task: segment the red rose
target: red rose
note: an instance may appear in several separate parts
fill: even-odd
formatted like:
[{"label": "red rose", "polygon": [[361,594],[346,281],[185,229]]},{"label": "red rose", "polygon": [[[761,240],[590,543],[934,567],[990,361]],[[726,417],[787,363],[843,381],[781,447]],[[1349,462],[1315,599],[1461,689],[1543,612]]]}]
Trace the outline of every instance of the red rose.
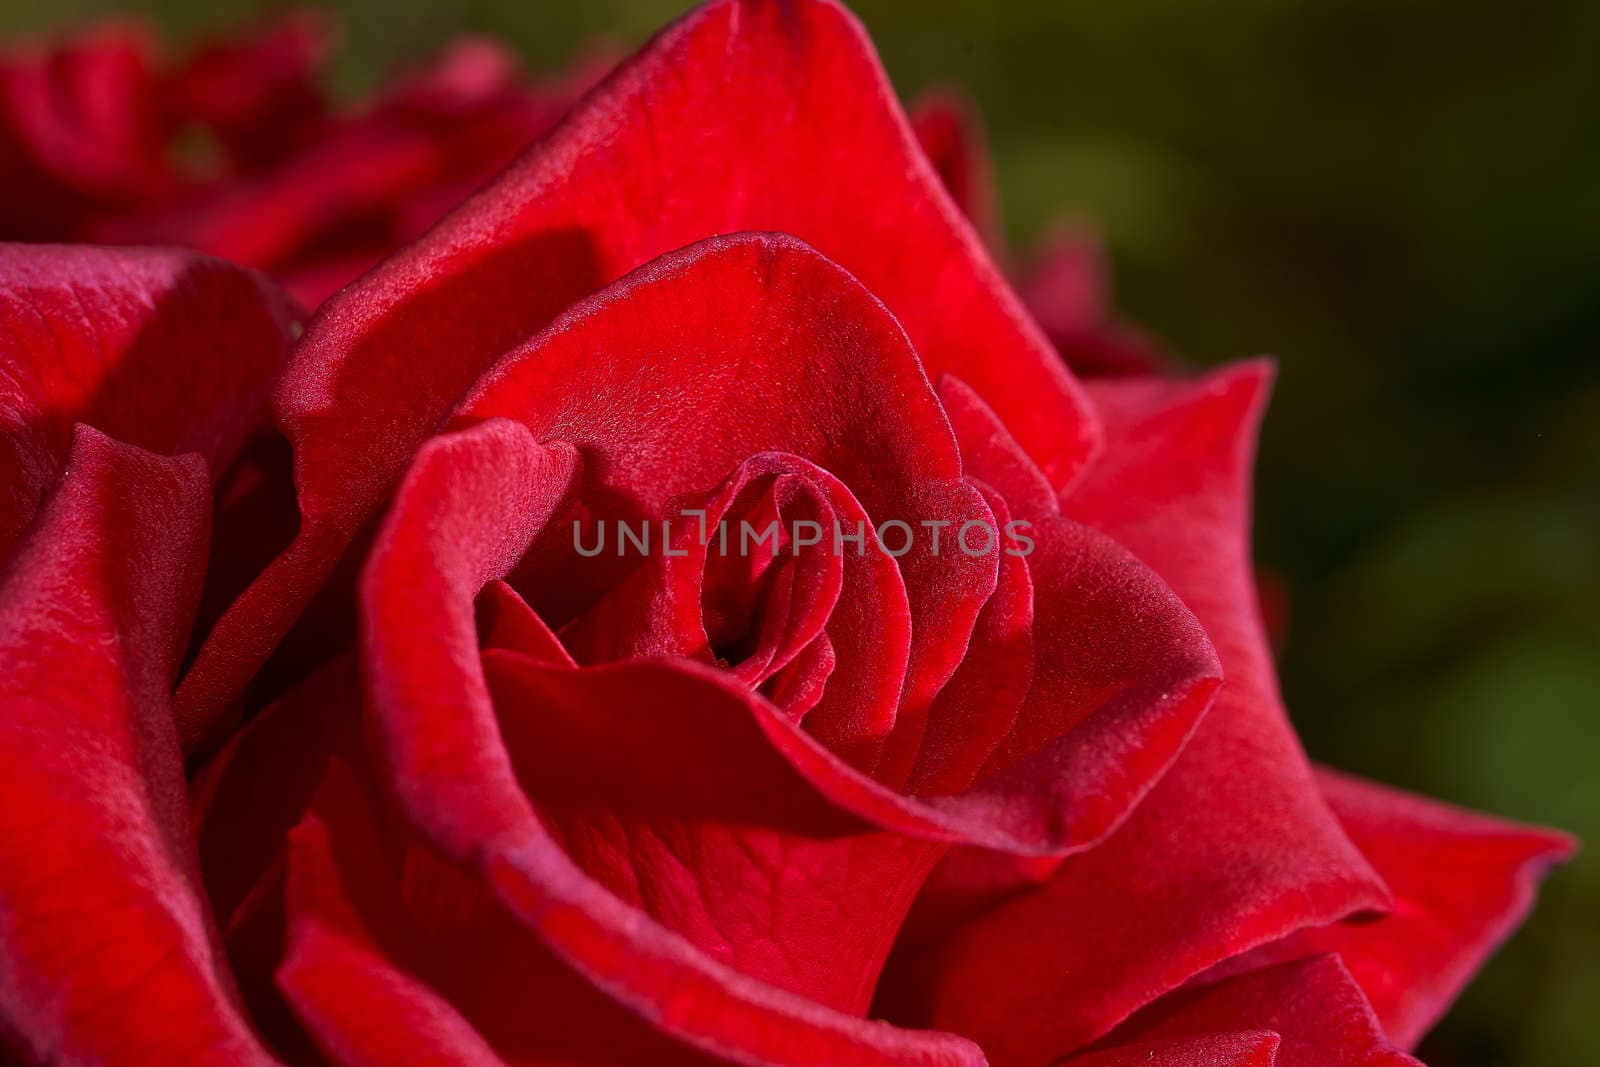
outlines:
[{"label": "red rose", "polygon": [[831,1],[719,0],[667,29],[488,187],[322,307],[300,335],[270,283],[214,259],[166,252],[11,246],[0,259],[5,477],[0,582],[0,774],[12,786],[0,820],[0,1041],[22,1062],[128,1065],[185,1063],[1396,1064],[1529,906],[1536,877],[1571,848],[1567,841],[1310,768],[1280,706],[1248,561],[1249,465],[1269,371],[1259,363],[1187,380],[1144,374],[1081,385],[1001,275],[920,147],[858,25]]},{"label": "red rose", "polygon": [[242,36],[205,42],[173,64],[158,63],[148,36],[136,27],[112,24],[53,46],[14,49],[0,58],[0,185],[9,199],[0,212],[0,237],[15,240],[73,240],[184,245],[261,269],[276,277],[305,307],[311,307],[421,233],[555,123],[610,62],[598,53],[567,74],[531,83],[513,57],[493,42],[469,37],[453,42],[428,65],[353,108],[329,108],[315,82],[331,34],[322,20],[302,13]]}]

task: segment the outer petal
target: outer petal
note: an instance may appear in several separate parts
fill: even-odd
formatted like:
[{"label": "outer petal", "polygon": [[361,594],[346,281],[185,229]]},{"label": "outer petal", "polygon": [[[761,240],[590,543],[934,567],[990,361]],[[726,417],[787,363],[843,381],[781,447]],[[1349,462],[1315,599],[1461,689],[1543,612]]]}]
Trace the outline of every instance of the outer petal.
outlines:
[{"label": "outer petal", "polygon": [[[1085,378],[1159,373],[1172,362],[1149,337],[1117,320],[1112,307],[1110,272],[1100,241],[1083,227],[1059,223],[1013,272],[1023,302],[1072,371]],[[996,255],[1006,259],[990,159],[981,117],[961,94],[946,90],[925,94],[912,107],[912,125],[919,142],[951,196]]]},{"label": "outer petal", "polygon": [[[219,629],[185,685],[184,703],[211,706],[234,690],[271,648],[354,534],[390,490],[416,446],[495,356],[548,323],[561,309],[654,257],[713,234],[761,228],[795,233],[858,276],[895,310],[931,371],[956,370],[994,406],[1059,485],[1070,481],[1094,449],[1098,433],[1074,384],[986,258],[920,152],[860,27],[830,0],[781,5],[749,0],[718,0],[671,28],[586,98],[552,135],[423,239],[329,303],[308,333],[279,404],[296,446],[303,526],[295,544]],[[246,620],[271,620],[253,633]]]},{"label": "outer petal", "polygon": [[289,315],[286,300],[261,276],[207,257],[165,250],[8,245],[0,248],[0,560],[16,542],[65,461],[74,423],[84,422],[140,447],[162,453],[200,452],[218,479],[265,413],[267,394],[288,351]]},{"label": "outer petal", "polygon": [[1135,1010],[1223,960],[1294,931],[1386,905],[1387,889],[1327,811],[1279,702],[1257,613],[1246,548],[1248,469],[1265,373],[1250,367],[1190,385],[1149,384],[1099,387],[1112,447],[1064,508],[1114,537],[1157,571],[1194,611],[1220,654],[1226,681],[1214,705],[1170,770],[1117,830],[1098,846],[1065,860],[1045,886],[1006,903],[896,966],[890,994],[917,1006],[894,1017],[955,1030],[978,1039],[996,1064],[1039,1062],[1097,1038]]},{"label": "outer petal", "polygon": [[1523,920],[1532,907],[1539,879],[1554,865],[1571,855],[1576,843],[1564,835],[1488,817],[1320,768],[1318,782],[1345,830],[1389,884],[1395,895],[1394,912],[1378,920],[1307,929],[1259,951],[1251,962],[1337,952],[1367,996],[1390,1038],[1402,1048],[1412,1048],[1442,1015],[1478,969]]},{"label": "outer petal", "polygon": [[1416,1060],[1388,1044],[1360,990],[1336,957],[1325,956],[1263,970],[1216,984],[1191,988],[1171,995],[1131,1020],[1105,1043],[1112,1046],[1133,1038],[1142,1042],[1250,1028],[1271,1030],[1282,1037],[1275,1064],[1279,1067],[1422,1067]]},{"label": "outer petal", "polygon": [[[499,1067],[503,1062],[485,1040],[444,998],[389,958],[367,927],[361,909],[371,903],[348,889],[339,868],[356,869],[363,880],[372,881],[385,860],[366,837],[347,834],[335,840],[319,815],[310,813],[291,836],[290,883],[286,905],[290,926],[285,959],[277,979],[328,1058],[344,1067],[397,1067],[401,1065],[450,1064],[465,1067]],[[332,787],[348,790],[354,786],[339,779]]]},{"label": "outer petal", "polygon": [[989,409],[957,379],[945,378],[942,390],[968,469],[1014,501],[1034,549],[1028,556],[1034,604],[1033,676],[1015,721],[983,766],[986,792],[1019,800],[1028,793],[1059,822],[1058,838],[1075,849],[1096,841],[1121,820],[1175,757],[1214,697],[1221,675],[1213,649],[1196,620],[1148,568],[1097,532],[1062,517],[1054,498],[1040,492],[1047,484]]},{"label": "outer petal", "polygon": [[0,772],[9,800],[0,810],[0,1031],[11,1036],[24,1059],[126,1067],[175,1063],[230,1065],[271,1063],[238,1013],[200,885],[185,813],[183,772],[167,696],[198,593],[210,504],[202,462],[155,457],[83,428],[78,431],[64,478],[0,580]]}]

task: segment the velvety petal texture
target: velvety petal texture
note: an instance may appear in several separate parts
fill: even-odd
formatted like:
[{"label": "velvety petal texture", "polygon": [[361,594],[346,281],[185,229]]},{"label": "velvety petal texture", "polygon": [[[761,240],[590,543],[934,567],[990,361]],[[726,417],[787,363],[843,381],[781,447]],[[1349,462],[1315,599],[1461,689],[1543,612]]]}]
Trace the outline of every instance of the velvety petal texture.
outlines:
[{"label": "velvety petal texture", "polygon": [[271,1064],[236,1003],[200,882],[186,816],[183,771],[168,696],[199,589],[210,513],[204,463],[197,457],[156,457],[81,426],[74,436],[64,472],[28,535],[0,574],[0,773],[9,797],[0,813],[0,1033],[23,1061],[121,1066],[172,1064]]},{"label": "velvety petal texture", "polygon": [[1215,984],[1191,987],[1152,1005],[1106,1042],[1111,1046],[1134,1034],[1138,1043],[1219,1033],[1244,1027],[1261,1027],[1280,1036],[1274,1064],[1278,1067],[1420,1067],[1417,1061],[1388,1043],[1361,991],[1337,957],[1323,956],[1262,970]]},{"label": "velvety petal texture", "polygon": [[1010,899],[896,962],[884,994],[896,1017],[976,1036],[994,1063],[1039,1063],[1101,1036],[1135,1010],[1223,960],[1298,930],[1389,905],[1390,891],[1326,809],[1281,707],[1255,605],[1247,548],[1249,468],[1266,375],[1260,366],[1246,366],[1191,384],[1149,382],[1095,387],[1111,447],[1081,485],[1064,499],[1064,510],[1109,533],[1161,574],[1195,612],[1220,654],[1226,679],[1214,705],[1168,772],[1109,838],[1049,871],[993,866],[982,854],[954,856],[946,873],[935,875],[932,890],[958,897],[1001,891],[1042,876],[1046,884]]},{"label": "velvety petal texture", "polygon": [[1021,256],[1012,255],[1003,238],[986,136],[979,114],[963,96],[947,89],[924,94],[914,105],[910,114],[917,139],[950,195],[1000,261],[1008,266],[1020,298],[1074,374],[1088,378],[1156,373],[1171,369],[1171,361],[1153,339],[1118,318],[1112,307],[1110,273],[1106,253],[1094,234],[1081,222],[1056,221],[1037,245]]},{"label": "velvety petal texture", "polygon": [[143,449],[170,454],[197,452],[218,479],[265,416],[269,392],[288,353],[290,325],[289,305],[275,287],[255,273],[206,257],[176,251],[58,246],[0,245],[0,559],[16,544],[66,461],[75,424],[82,422]]},{"label": "velvety petal texture", "polygon": [[1301,931],[1284,942],[1263,947],[1251,963],[1327,952],[1337,953],[1365,993],[1390,1039],[1401,1048],[1411,1049],[1449,1007],[1464,986],[1530,911],[1539,882],[1554,866],[1570,856],[1576,844],[1564,835],[1484,816],[1319,767],[1317,775],[1323,794],[1349,836],[1380,873],[1396,897],[1391,913],[1375,921],[1348,923]]}]

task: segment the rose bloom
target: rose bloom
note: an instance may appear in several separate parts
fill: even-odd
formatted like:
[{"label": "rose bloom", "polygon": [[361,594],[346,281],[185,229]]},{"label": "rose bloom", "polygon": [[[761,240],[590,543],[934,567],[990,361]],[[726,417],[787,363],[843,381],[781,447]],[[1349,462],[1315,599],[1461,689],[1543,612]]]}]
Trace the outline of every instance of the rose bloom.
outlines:
[{"label": "rose bloom", "polygon": [[[858,23],[830,0],[718,0],[671,26],[599,84],[491,183],[304,318],[265,274],[202,252],[86,245],[6,245],[0,257],[0,771],[0,1048],[21,1064],[436,1064],[1397,1065],[1529,908],[1538,878],[1572,849],[1566,837],[1465,812],[1309,765],[1280,703],[1248,555],[1250,465],[1271,370],[1258,362],[1186,377],[1109,314],[1091,246],[1067,234],[1007,283],[977,129],[945,98],[904,116]],[[419,156],[451,155],[456,122],[418,129],[314,116],[298,52],[272,36],[239,42],[191,117],[246,154],[255,129],[285,130],[266,161],[239,156],[207,183],[89,165],[118,146],[66,121],[63,100],[119,129],[130,59],[82,49],[5,67],[8,169],[51,195],[7,197],[18,218],[67,204],[71,237],[134,231],[235,256],[293,281],[313,261],[327,280],[414,234],[369,224],[433,180],[346,199],[347,183],[387,170],[399,133]],[[727,553],[698,537],[685,508],[716,522],[867,524],[866,552],[798,543]],[[1026,523],[1032,552],[888,551],[869,531],[893,519],[920,530]],[[640,555],[579,554],[577,535],[622,523],[674,524],[668,542]],[[321,240],[364,234],[348,261]]]},{"label": "rose bloom", "polygon": [[333,36],[325,19],[303,12],[242,35],[204,40],[180,56],[164,59],[149,31],[128,23],[105,24],[58,42],[17,45],[0,54],[0,186],[10,195],[0,207],[0,239],[168,244],[194,247],[271,273],[306,307],[312,307],[424,230],[554,124],[608,64],[601,46],[569,72],[538,80],[527,78],[510,52],[489,40],[462,37],[355,108],[330,105],[316,80]]}]

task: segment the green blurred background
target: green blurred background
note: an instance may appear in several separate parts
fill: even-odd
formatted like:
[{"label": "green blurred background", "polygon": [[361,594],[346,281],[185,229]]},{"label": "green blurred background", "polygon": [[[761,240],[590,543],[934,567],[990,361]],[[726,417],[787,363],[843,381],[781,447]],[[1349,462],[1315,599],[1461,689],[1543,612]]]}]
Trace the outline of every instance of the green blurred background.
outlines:
[{"label": "green blurred background", "polygon": [[[1600,103],[1600,5],[1590,1],[1223,0],[1219,3],[992,0],[973,5],[862,0],[856,4],[903,96],[943,82],[963,85],[988,118],[1009,235],[1024,245],[1057,216],[1093,221],[1113,255],[1122,309],[1196,364],[1270,352],[1281,361],[1277,393],[1265,430],[1256,534],[1259,559],[1286,583],[1293,609],[1282,674],[1295,719],[1316,758],[1466,804],[1559,826],[1600,842],[1600,608]],[[1421,1053],[1433,1067],[1555,1067],[1600,1061],[1600,850],[1591,850],[1552,879],[1535,918],[1477,982]],[[688,5],[660,0],[597,0],[560,6],[505,0],[339,0],[345,42],[333,72],[339,91],[354,95],[461,31],[489,32],[515,45],[534,69],[553,67],[594,34],[632,45]],[[109,13],[145,14],[176,38],[272,7],[173,0],[58,0],[47,7],[5,0],[0,31],[39,30]]]}]

